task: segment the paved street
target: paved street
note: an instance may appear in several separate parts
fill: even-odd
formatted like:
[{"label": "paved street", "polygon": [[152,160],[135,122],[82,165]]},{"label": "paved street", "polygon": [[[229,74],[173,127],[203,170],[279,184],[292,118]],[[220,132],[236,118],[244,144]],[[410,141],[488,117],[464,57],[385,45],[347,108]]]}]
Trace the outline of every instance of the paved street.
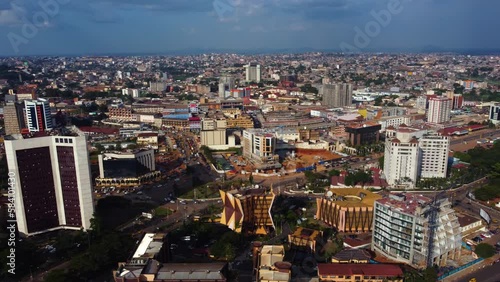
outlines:
[{"label": "paved street", "polygon": [[[497,263],[493,265],[485,265],[479,266],[480,270],[466,276],[462,278],[458,278],[449,280],[446,281],[455,282],[469,282],[472,278],[476,278],[476,282],[496,282],[500,281],[500,263]],[[472,267],[471,271],[479,269],[478,268],[478,266],[474,267]]]}]

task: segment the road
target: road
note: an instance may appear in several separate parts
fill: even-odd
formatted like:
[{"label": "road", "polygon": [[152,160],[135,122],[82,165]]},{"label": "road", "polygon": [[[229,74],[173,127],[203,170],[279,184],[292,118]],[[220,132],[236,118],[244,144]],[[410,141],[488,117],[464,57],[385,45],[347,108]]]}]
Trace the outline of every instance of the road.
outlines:
[{"label": "road", "polygon": [[476,278],[476,282],[496,282],[500,281],[500,263],[497,263],[493,265],[487,265],[472,274],[467,275],[463,278],[459,278],[454,280],[450,280],[448,281],[459,282],[469,282],[472,278]]},{"label": "road", "polygon": [[492,130],[486,130],[474,132],[469,134],[462,138],[451,139],[450,144],[450,145],[454,145],[459,144],[465,142],[474,141],[483,138],[487,138],[495,136],[500,135],[500,129],[494,129]]}]

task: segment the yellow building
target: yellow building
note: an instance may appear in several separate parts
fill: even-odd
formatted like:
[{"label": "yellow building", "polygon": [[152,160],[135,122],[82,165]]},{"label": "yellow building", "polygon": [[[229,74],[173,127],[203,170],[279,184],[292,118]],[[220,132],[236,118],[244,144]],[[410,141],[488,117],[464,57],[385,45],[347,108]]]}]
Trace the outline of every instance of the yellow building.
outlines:
[{"label": "yellow building", "polygon": [[248,116],[237,116],[234,118],[228,118],[227,121],[227,127],[230,128],[254,128],[254,124],[252,118]]},{"label": "yellow building", "polygon": [[317,209],[316,218],[330,225],[335,227],[341,232],[368,232],[372,230],[373,218],[373,209],[375,200],[382,198],[381,196],[361,188],[341,188],[337,189],[332,189],[322,198],[316,199],[317,203]]},{"label": "yellow building", "polygon": [[243,232],[246,233],[264,235],[272,232],[275,228],[271,215],[271,208],[275,198],[274,192],[268,193],[263,189],[249,189],[241,191],[236,190],[227,192],[220,190],[220,193],[224,208],[222,214],[220,223],[226,225],[231,229],[239,233]]},{"label": "yellow building", "polygon": [[262,246],[253,246],[258,249],[253,251],[256,253],[257,259],[257,263],[255,267],[257,271],[256,276],[257,274],[256,281],[259,282],[287,282],[291,281],[291,264],[284,261],[285,251],[284,246],[280,245],[266,245]]},{"label": "yellow building", "polygon": [[322,236],[322,232],[315,230],[298,227],[294,233],[288,235],[288,239],[290,246],[294,248],[301,249],[313,252],[317,251],[316,250],[316,243],[318,239]]}]

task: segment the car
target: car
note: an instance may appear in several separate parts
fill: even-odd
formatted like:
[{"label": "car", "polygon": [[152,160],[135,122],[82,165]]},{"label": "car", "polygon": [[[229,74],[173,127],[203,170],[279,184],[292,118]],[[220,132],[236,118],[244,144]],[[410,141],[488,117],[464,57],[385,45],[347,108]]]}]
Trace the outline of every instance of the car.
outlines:
[{"label": "car", "polygon": [[171,200],[170,203],[174,204],[176,202],[173,200]]},{"label": "car", "polygon": [[186,205],[186,202],[182,201],[178,202],[183,205]]},{"label": "car", "polygon": [[483,236],[486,238],[490,238],[493,236],[489,233],[484,233],[480,235]]}]

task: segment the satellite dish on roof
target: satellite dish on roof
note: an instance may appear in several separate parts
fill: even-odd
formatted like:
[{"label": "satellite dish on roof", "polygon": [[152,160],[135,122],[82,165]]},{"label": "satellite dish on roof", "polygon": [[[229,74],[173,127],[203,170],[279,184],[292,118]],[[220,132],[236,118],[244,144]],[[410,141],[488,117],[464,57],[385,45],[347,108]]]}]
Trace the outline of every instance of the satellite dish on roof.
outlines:
[{"label": "satellite dish on roof", "polygon": [[327,197],[332,197],[333,196],[333,192],[331,191],[329,191],[326,193]]}]

